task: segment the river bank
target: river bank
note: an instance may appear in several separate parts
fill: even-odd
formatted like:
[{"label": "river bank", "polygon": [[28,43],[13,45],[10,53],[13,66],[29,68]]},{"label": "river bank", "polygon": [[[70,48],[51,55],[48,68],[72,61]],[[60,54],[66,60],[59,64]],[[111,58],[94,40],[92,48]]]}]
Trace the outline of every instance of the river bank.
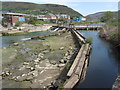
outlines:
[{"label": "river bank", "polygon": [[[43,39],[30,40],[26,41],[21,41],[7,47],[5,47],[1,48],[3,57],[2,63],[3,67],[2,66],[3,71],[1,75],[2,75],[3,80],[1,81],[3,82],[2,84],[3,88],[47,88],[52,87],[52,83],[54,82],[66,65],[66,64],[76,48],[74,43],[73,38],[71,35],[71,33],[66,32],[62,33],[58,32],[58,35],[54,36],[50,36]],[[7,54],[7,58],[6,56]],[[61,42],[63,43],[60,43]]]},{"label": "river bank", "polygon": [[[119,49],[120,51],[120,44],[119,40],[120,40],[118,28],[118,26],[113,26],[107,25],[102,28],[104,29],[100,31],[99,36],[112,44],[114,49],[118,51],[120,54]],[[120,75],[118,75],[112,87],[113,90],[118,90],[118,89],[120,86]],[[119,58],[119,56],[116,57]],[[117,55],[119,55],[118,53]],[[119,60],[119,62],[120,62],[120,61]],[[118,66],[119,68],[119,65]]]},{"label": "river bank", "polygon": [[1,27],[1,29],[0,33],[2,36],[13,35],[19,35],[26,34],[30,32],[44,31],[46,31],[50,29],[53,25],[54,24],[43,24],[35,25],[27,24],[23,24],[19,27],[13,27],[7,28]]},{"label": "river bank", "polygon": [[119,38],[120,40],[119,35],[118,26],[114,26],[106,25],[103,27],[103,30],[100,30],[99,35],[99,36],[107,41],[108,41],[114,45],[114,47],[120,48],[120,45]]}]

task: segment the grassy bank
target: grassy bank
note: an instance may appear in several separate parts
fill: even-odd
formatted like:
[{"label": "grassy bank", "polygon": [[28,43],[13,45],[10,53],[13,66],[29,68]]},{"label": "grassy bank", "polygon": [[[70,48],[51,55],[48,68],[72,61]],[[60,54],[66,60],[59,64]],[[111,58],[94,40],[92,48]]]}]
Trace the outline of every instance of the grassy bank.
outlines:
[{"label": "grassy bank", "polygon": [[38,39],[26,41],[22,41],[18,42],[17,43],[7,47],[1,48],[2,52],[3,67],[2,74],[1,73],[3,80],[3,88],[42,88],[51,86],[51,82],[53,82],[59,75],[61,71],[62,71],[66,64],[66,62],[68,62],[70,57],[73,53],[75,46],[73,39],[70,33],[66,32],[62,33],[61,33],[55,36],[51,36],[45,37],[42,40],[38,38]]},{"label": "grassy bank", "polygon": [[118,20],[111,20],[109,21],[108,21],[106,25],[103,27],[104,29],[100,31],[99,35],[101,35],[99,36],[110,42],[114,45],[115,45],[115,47],[119,46],[120,44],[119,40],[120,40],[119,34],[120,36],[119,32],[120,33],[118,29]]}]

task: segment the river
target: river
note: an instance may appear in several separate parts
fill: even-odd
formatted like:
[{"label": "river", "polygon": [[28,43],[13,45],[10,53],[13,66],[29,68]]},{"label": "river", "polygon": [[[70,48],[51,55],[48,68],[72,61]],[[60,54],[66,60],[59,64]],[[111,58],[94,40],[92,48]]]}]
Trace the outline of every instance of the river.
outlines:
[{"label": "river", "polygon": [[117,55],[113,51],[110,44],[100,38],[99,39],[98,32],[94,31],[79,31],[84,35],[82,36],[88,37],[92,37],[93,39],[92,49],[90,57],[89,64],[87,71],[85,80],[81,83],[79,83],[74,87],[77,88],[111,88],[117,76],[118,72],[118,65],[120,65],[118,58],[116,58]]},{"label": "river", "polygon": [[15,42],[25,40],[29,40],[31,37],[36,36],[40,36],[47,35],[51,33],[50,31],[40,31],[38,32],[31,32],[27,34],[15,36],[0,36],[0,47],[2,47],[9,46],[9,45],[14,43]]}]

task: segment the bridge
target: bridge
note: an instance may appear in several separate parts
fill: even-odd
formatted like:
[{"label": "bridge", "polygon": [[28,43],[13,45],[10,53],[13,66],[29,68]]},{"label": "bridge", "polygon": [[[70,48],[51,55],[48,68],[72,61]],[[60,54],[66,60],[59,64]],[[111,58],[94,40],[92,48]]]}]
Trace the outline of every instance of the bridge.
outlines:
[{"label": "bridge", "polygon": [[102,26],[98,26],[94,25],[96,26],[88,25],[78,25],[80,26],[76,25],[75,26],[74,28],[77,30],[98,30],[102,28]]},{"label": "bridge", "polygon": [[70,26],[65,28],[69,29],[82,30],[99,30],[103,28],[103,26],[101,25],[78,25],[70,24],[68,25]]}]

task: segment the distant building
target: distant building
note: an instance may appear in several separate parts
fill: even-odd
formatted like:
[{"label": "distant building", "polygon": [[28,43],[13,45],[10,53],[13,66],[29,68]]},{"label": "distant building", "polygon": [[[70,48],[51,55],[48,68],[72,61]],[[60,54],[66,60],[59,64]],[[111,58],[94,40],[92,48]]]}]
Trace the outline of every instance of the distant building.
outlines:
[{"label": "distant building", "polygon": [[71,21],[82,22],[82,21],[86,21],[86,18],[82,17],[76,17],[73,19],[71,19]]},{"label": "distant building", "polygon": [[63,18],[68,19],[69,21],[70,17],[70,16],[66,14],[56,14],[56,15],[58,19]]},{"label": "distant building", "polygon": [[52,22],[56,23],[58,19],[63,18],[70,19],[70,16],[65,14],[47,14],[45,15],[37,15],[37,19],[45,21]]},{"label": "distant building", "polygon": [[21,21],[25,21],[25,18],[26,14],[18,13],[14,13],[2,12],[2,18],[5,18],[6,20],[7,21],[3,24],[6,24],[6,26],[14,26],[16,22]]}]

